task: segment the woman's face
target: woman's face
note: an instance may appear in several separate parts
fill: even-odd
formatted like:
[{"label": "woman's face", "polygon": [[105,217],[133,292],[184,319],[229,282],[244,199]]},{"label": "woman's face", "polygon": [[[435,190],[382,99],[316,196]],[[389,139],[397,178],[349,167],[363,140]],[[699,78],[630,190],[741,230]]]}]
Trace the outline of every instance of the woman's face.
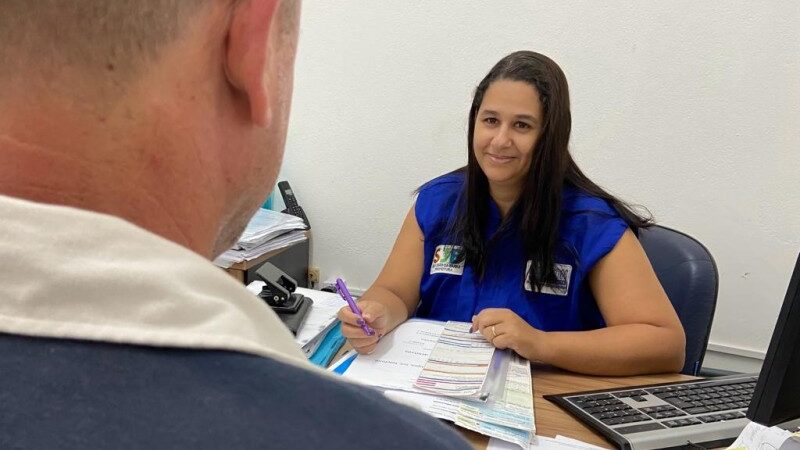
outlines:
[{"label": "woman's face", "polygon": [[492,187],[521,189],[525,178],[530,168],[535,145],[541,132],[542,112],[538,91],[528,83],[503,79],[492,82],[486,91],[476,117],[473,139],[473,149],[477,161]]}]

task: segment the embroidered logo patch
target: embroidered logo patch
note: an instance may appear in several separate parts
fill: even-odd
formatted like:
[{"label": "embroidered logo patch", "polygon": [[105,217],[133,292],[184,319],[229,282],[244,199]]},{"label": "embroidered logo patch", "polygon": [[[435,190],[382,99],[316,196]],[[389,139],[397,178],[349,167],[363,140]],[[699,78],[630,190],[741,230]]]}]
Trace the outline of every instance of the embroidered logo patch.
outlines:
[{"label": "embroidered logo patch", "polygon": [[540,290],[535,290],[529,281],[529,277],[532,264],[532,260],[529,260],[526,265],[524,284],[524,290],[531,292],[539,292],[544,294],[548,294],[562,296],[566,296],[569,291],[569,287],[571,276],[572,266],[568,264],[555,263],[554,270],[557,281],[554,283],[550,283],[544,284]]},{"label": "embroidered logo patch", "polygon": [[462,276],[465,262],[465,254],[462,246],[452,245],[438,245],[435,250],[430,270],[430,274],[443,273]]}]

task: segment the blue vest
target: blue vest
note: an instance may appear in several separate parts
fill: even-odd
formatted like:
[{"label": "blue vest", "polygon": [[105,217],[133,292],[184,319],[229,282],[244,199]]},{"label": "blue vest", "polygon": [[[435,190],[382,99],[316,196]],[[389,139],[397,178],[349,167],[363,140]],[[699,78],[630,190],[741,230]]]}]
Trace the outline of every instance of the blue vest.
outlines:
[{"label": "blue vest", "polygon": [[[488,250],[484,275],[481,280],[466,262],[461,245],[448,236],[448,225],[458,213],[459,198],[464,194],[464,174],[445,174],[429,182],[420,189],[415,206],[415,216],[424,236],[424,270],[420,287],[420,302],[415,316],[439,320],[471,321],[472,316],[487,308],[509,308],[537,329],[545,331],[577,331],[603,328],[605,323],[590,289],[588,275],[597,262],[613,249],[628,226],[613,207],[604,200],[589,195],[571,186],[565,186],[562,199],[562,211],[559,226],[559,242],[555,256],[557,283],[546,285],[539,291],[527,282],[526,272],[531,265],[516,225],[499,235]],[[501,223],[500,212],[491,199],[485,236],[493,236]]]}]

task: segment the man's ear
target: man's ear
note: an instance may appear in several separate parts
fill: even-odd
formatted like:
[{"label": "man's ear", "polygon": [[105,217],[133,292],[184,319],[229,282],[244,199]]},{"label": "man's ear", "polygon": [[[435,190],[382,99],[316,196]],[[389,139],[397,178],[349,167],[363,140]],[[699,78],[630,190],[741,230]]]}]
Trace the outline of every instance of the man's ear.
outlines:
[{"label": "man's ear", "polygon": [[270,121],[269,115],[270,107],[267,97],[266,74],[270,61],[268,61],[268,43],[271,26],[280,0],[243,0],[233,9],[227,40],[225,67],[228,79],[232,86],[246,97],[249,103],[251,120],[257,125],[264,126]]}]

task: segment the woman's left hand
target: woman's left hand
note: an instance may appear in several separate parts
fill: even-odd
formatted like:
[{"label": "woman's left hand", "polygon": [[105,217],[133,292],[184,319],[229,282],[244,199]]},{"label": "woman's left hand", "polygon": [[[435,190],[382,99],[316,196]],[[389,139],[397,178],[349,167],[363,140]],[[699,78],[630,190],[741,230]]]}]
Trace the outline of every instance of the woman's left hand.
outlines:
[{"label": "woman's left hand", "polygon": [[479,332],[498,349],[512,349],[521,356],[529,360],[540,359],[538,350],[541,346],[546,333],[533,327],[511,310],[504,308],[486,308],[472,318],[472,330]]}]

